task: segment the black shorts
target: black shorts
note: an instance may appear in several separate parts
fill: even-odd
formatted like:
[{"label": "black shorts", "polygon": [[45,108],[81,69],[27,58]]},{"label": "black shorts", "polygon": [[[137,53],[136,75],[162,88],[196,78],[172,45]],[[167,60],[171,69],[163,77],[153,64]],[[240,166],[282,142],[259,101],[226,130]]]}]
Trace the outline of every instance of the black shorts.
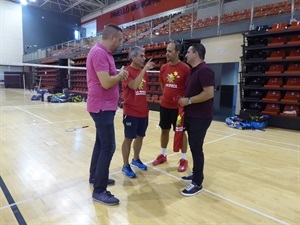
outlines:
[{"label": "black shorts", "polygon": [[178,114],[178,109],[172,109],[166,108],[162,106],[160,106],[160,120],[159,125],[161,128],[162,129],[171,129],[172,124],[173,126],[173,130],[175,131],[176,126],[176,122]]},{"label": "black shorts", "polygon": [[137,136],[144,137],[148,126],[148,117],[142,118],[135,117],[133,116],[123,115],[124,133],[125,137],[131,139],[135,139]]}]

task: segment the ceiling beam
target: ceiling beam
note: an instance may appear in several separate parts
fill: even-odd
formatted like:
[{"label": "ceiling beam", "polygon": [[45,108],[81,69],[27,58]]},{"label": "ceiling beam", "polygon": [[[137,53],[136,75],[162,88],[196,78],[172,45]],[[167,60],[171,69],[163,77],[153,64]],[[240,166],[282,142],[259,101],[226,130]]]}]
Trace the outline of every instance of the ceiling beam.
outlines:
[{"label": "ceiling beam", "polygon": [[71,5],[66,9],[62,12],[64,12],[69,11],[67,10],[71,9],[85,1],[86,0],[78,0],[78,1]]}]

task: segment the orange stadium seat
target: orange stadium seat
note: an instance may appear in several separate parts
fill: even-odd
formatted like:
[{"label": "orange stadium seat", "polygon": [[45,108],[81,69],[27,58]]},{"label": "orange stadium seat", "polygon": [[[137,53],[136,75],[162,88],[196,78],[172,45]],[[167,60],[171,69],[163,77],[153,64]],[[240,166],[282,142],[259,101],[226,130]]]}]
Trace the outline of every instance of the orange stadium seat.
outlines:
[{"label": "orange stadium seat", "polygon": [[274,37],[270,43],[268,43],[268,46],[276,46],[283,45],[287,43],[286,38],[287,37],[282,37],[278,36],[280,37]]},{"label": "orange stadium seat", "polygon": [[268,32],[281,32],[287,29],[287,24],[286,22],[282,22],[280,23],[274,23],[271,29],[268,30]]},{"label": "orange stadium seat", "polygon": [[287,91],[283,99],[280,100],[284,102],[289,102],[296,103],[300,102],[300,92],[298,91]]},{"label": "orange stadium seat", "polygon": [[285,58],[285,51],[283,50],[278,50],[276,51],[272,51],[271,55],[268,57],[267,56],[267,60],[280,60],[284,58]]},{"label": "orange stadium seat", "polygon": [[300,21],[292,21],[291,24],[292,25],[288,27],[288,30],[300,30]]},{"label": "orange stadium seat", "polygon": [[285,85],[282,86],[285,88],[300,88],[300,77],[292,77],[288,78],[288,79]]},{"label": "orange stadium seat", "polygon": [[299,106],[295,105],[286,105],[283,110],[284,111],[280,113],[281,116],[294,117],[300,116],[299,115]]},{"label": "orange stadium seat", "polygon": [[264,85],[264,87],[268,88],[281,87],[283,85],[283,81],[281,77],[277,78],[278,77],[273,77],[269,79],[267,84]]},{"label": "orange stadium seat", "polygon": [[262,112],[262,113],[266,114],[270,114],[274,115],[279,114],[280,110],[280,108],[279,104],[267,104],[265,108]]},{"label": "orange stadium seat", "polygon": [[272,64],[269,68],[269,70],[264,73],[267,74],[272,74],[270,75],[275,74],[279,74],[283,73],[284,69],[284,68],[283,64]]},{"label": "orange stadium seat", "polygon": [[300,34],[296,35],[298,34],[294,35],[292,35],[291,38],[287,43],[289,45],[293,45],[300,44]]},{"label": "orange stadium seat", "polygon": [[280,91],[268,91],[265,97],[261,99],[264,101],[278,101],[281,97]]},{"label": "orange stadium seat", "polygon": [[300,64],[296,63],[290,63],[287,70],[283,73],[288,74],[299,74],[300,72]]},{"label": "orange stadium seat", "polygon": [[287,55],[286,59],[299,59],[300,61],[300,49],[292,49],[292,50],[288,56]]}]

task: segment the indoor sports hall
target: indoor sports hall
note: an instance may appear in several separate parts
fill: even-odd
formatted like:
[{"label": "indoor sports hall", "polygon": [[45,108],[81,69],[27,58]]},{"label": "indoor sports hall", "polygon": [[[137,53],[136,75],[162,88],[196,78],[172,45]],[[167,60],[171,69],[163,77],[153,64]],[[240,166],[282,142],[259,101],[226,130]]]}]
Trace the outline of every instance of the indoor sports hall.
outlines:
[{"label": "indoor sports hall", "polygon": [[[116,111],[115,126],[117,147],[110,168],[110,177],[116,180],[116,184],[108,189],[120,198],[120,205],[111,207],[94,202],[91,197],[93,187],[88,183],[90,159],[94,142],[95,130],[92,120],[86,110],[86,103],[52,103],[30,100],[32,93],[28,91],[1,88],[0,120],[1,134],[1,201],[0,214],[1,224],[135,224],[295,224],[299,224],[299,149],[300,133],[296,131],[269,127],[266,131],[254,130],[242,130],[230,128],[223,122],[214,121],[208,131],[204,144],[205,158],[205,169],[204,192],[192,197],[183,197],[180,192],[187,184],[181,180],[182,173],[177,172],[178,156],[169,149],[168,159],[167,163],[155,167],[151,165],[159,150],[159,113],[151,110],[148,130],[143,145],[141,156],[148,167],[147,171],[135,170],[137,178],[131,179],[121,173],[122,164],[121,145],[123,138],[122,109]],[[90,126],[71,132],[65,132],[68,128]],[[192,162],[191,155],[188,151],[188,160]],[[189,166],[187,174],[191,171]]]},{"label": "indoor sports hall", "polygon": [[[300,0],[122,0],[0,0],[0,225],[231,225],[300,225],[300,22]],[[147,170],[133,169],[137,177],[129,178],[123,174],[122,143],[124,139],[123,111],[124,93],[120,85],[118,108],[114,119],[116,147],[109,169],[109,178],[114,179],[116,184],[107,187],[120,201],[119,205],[110,206],[94,201],[92,197],[94,186],[89,182],[91,157],[93,153],[96,131],[95,124],[87,109],[88,88],[87,83],[87,57],[91,48],[101,40],[103,27],[110,22],[116,24],[123,29],[122,43],[116,51],[112,53],[117,70],[130,64],[128,53],[133,46],[144,47],[146,60],[152,59],[155,67],[147,72],[147,103],[150,109],[148,126],[139,158],[148,166]],[[186,172],[178,172],[178,168],[181,152],[173,152],[174,132],[170,132],[170,138],[167,150],[167,162],[154,166],[153,162],[161,151],[160,140],[160,105],[163,93],[159,80],[160,67],[167,63],[166,49],[171,40],[182,45],[180,60],[184,61],[189,46],[195,43],[202,43],[207,50],[205,60],[215,73],[214,99],[213,104],[214,111],[213,120],[204,139],[204,153],[205,159],[203,189],[201,193],[188,197],[182,195],[181,191],[191,183],[181,179],[193,171],[193,161],[189,145],[187,153],[188,166]],[[262,116],[267,119],[268,125],[262,129],[245,126]],[[128,160],[133,159],[133,149]]]}]

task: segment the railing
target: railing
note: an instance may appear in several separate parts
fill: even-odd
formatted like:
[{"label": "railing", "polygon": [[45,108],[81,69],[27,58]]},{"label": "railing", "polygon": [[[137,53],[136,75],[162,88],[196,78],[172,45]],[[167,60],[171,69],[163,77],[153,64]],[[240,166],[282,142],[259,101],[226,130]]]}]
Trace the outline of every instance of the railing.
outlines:
[{"label": "railing", "polygon": [[[255,20],[264,17],[285,14],[291,14],[291,22],[294,18],[294,12],[300,10],[300,0],[273,0],[271,4],[265,4],[265,1],[257,0],[237,0],[224,3],[225,0],[216,0],[209,3],[210,5],[202,0],[204,4],[191,4],[181,11],[166,15],[161,15],[157,18],[145,21],[126,23],[128,24],[119,25],[123,28],[124,38],[123,46],[138,44],[140,40],[149,40],[150,44],[158,41],[156,39],[164,37],[169,41],[175,33],[188,32],[193,39],[193,34],[195,30],[201,29],[213,26],[217,26],[216,36],[221,34],[221,27],[225,24],[236,23],[242,21],[249,21],[249,30],[254,29],[254,24]],[[85,38],[79,40],[75,40],[63,43],[43,49],[41,49],[36,52],[27,54],[23,56],[23,62],[28,62],[33,60],[37,60],[45,58],[58,58],[63,55],[89,50],[95,43],[101,39],[101,35],[96,35],[98,36]]]}]

